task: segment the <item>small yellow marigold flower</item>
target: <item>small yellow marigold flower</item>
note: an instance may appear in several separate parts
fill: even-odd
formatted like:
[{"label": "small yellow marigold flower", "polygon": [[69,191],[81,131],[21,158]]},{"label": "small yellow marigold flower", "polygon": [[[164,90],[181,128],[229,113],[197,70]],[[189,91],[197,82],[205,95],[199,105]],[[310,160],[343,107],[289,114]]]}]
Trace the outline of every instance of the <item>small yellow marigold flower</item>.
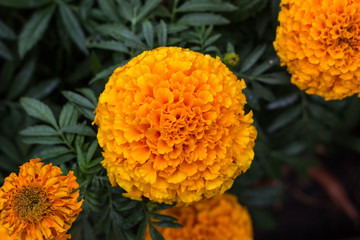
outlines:
[{"label": "small yellow marigold flower", "polygon": [[[236,197],[230,194],[224,194],[208,199],[193,203],[187,206],[179,206],[160,211],[159,213],[177,218],[179,223],[184,226],[181,228],[168,228],[156,227],[158,231],[162,234],[165,240],[231,240],[235,239],[244,240],[253,240],[253,232],[251,219],[247,209],[239,204]],[[145,236],[145,240],[152,240],[148,231]]]},{"label": "small yellow marigold flower", "polygon": [[11,239],[32,240],[62,240],[69,239],[70,235],[66,233],[69,229],[81,210],[82,201],[78,202],[79,191],[73,192],[78,186],[76,179],[71,170],[67,176],[61,176],[62,173],[59,167],[53,166],[50,164],[44,165],[38,158],[31,160],[20,167],[19,177],[13,172],[5,179],[4,184],[0,189],[0,225],[6,228]]},{"label": "small yellow marigold flower", "polygon": [[236,66],[238,64],[239,60],[239,56],[235,53],[227,53],[224,58],[224,63],[229,66],[232,67]]},{"label": "small yellow marigold flower", "polygon": [[191,202],[221,194],[232,186],[234,178],[249,168],[254,156],[253,148],[256,135],[251,112],[245,115],[244,108],[246,100],[242,90],[246,87],[243,80],[239,81],[233,73],[217,58],[176,47],[163,47],[150,51],[146,51],[133,59],[126,65],[115,70],[100,97],[96,112],[95,123],[99,126],[97,137],[100,145],[103,149],[104,160],[102,164],[107,170],[111,185],[118,185],[128,192],[125,196],[140,200],[143,195],[153,201],[170,203],[175,201],[182,202]]},{"label": "small yellow marigold flower", "polygon": [[277,30],[276,38],[274,46],[281,61],[282,65],[287,65],[288,70],[292,75],[291,81],[301,89],[306,91],[309,94],[315,94],[323,97],[327,100],[337,99],[341,99],[351,95],[360,93],[360,3],[356,0],[305,0],[301,1],[293,0],[281,0],[281,10],[278,17],[280,24]]}]

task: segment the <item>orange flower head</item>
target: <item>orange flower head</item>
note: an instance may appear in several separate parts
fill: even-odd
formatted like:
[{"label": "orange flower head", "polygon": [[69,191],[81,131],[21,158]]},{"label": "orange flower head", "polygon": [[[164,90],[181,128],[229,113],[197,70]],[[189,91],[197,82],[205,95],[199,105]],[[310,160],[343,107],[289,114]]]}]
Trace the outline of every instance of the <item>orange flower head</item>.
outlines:
[{"label": "orange flower head", "polygon": [[[244,240],[253,240],[253,232],[251,219],[247,209],[239,204],[236,197],[230,194],[224,194],[213,198],[204,200],[185,206],[179,206],[160,211],[161,214],[172,216],[178,219],[178,222],[184,227],[180,228],[170,228],[156,227],[158,231],[162,234],[165,240],[231,240],[235,239]],[[145,236],[145,240],[152,240],[148,231]]]},{"label": "orange flower head", "polygon": [[291,81],[301,89],[306,91],[309,94],[315,94],[323,97],[327,100],[340,99],[356,94],[360,97],[360,0],[305,0],[301,1],[293,0],[281,0],[281,10],[278,17],[280,24],[277,29],[276,38],[274,44],[275,49],[281,60],[281,65],[286,65],[288,70],[292,75]]},{"label": "orange flower head", "polygon": [[254,155],[253,150],[254,142],[257,133],[253,125],[252,112],[245,114],[244,107],[246,100],[242,90],[246,87],[243,80],[237,80],[236,76],[217,58],[176,47],[161,47],[151,51],[146,51],[134,58],[124,66],[115,70],[100,97],[96,111],[95,122],[98,126],[97,138],[103,150],[104,160],[102,164],[107,170],[111,185],[118,185],[128,192],[124,196],[140,200],[143,195],[153,201],[170,203],[175,201],[190,202],[220,194],[231,187],[234,178],[249,168]]},{"label": "orange flower head", "polygon": [[5,179],[4,184],[0,189],[0,225],[7,229],[7,233],[10,235],[11,239],[32,240],[62,240],[69,239],[70,235],[66,234],[73,222],[81,211],[82,201],[78,202],[79,191],[73,192],[78,186],[76,179],[71,170],[67,176],[61,176],[62,173],[59,167],[53,166],[50,164],[44,165],[38,158],[31,160],[20,167],[19,177],[13,172]]}]

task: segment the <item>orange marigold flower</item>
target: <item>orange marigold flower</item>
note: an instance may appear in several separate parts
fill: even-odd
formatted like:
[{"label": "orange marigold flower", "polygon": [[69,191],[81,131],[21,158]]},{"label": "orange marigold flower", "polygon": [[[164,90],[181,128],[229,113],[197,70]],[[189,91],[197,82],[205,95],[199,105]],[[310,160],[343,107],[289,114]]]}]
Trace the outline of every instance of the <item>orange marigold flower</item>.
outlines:
[{"label": "orange marigold flower", "polygon": [[280,24],[278,28],[274,45],[282,65],[287,65],[288,70],[292,75],[291,81],[303,90],[305,89],[308,94],[315,94],[323,97],[327,100],[340,99],[356,94],[360,95],[360,2],[357,0],[305,0],[301,1],[293,0],[281,0],[281,10],[278,17]]},{"label": "orange marigold flower", "polygon": [[[244,240],[253,240],[253,232],[251,219],[247,209],[239,204],[236,197],[230,194],[224,194],[208,199],[193,203],[187,206],[179,206],[160,211],[159,213],[177,218],[179,223],[184,226],[181,228],[168,228],[156,227],[158,231],[162,234],[165,240],[231,240],[235,239]],[[152,240],[148,231],[145,236],[145,240]]]},{"label": "orange marigold flower", "polygon": [[62,240],[69,239],[70,235],[66,233],[69,229],[81,210],[82,201],[78,202],[79,191],[73,192],[78,186],[76,178],[71,170],[67,176],[61,176],[62,173],[59,167],[53,166],[50,164],[45,165],[38,159],[32,159],[27,163],[23,164],[20,168],[19,176],[12,172],[5,180],[4,184],[0,189],[0,225],[6,228],[11,239],[32,240]]},{"label": "orange marigold flower", "polygon": [[241,90],[246,87],[243,80],[238,81],[235,75],[217,58],[176,47],[163,47],[150,51],[146,51],[134,58],[126,65],[115,70],[100,97],[96,112],[95,122],[99,127],[97,137],[103,149],[104,160],[102,164],[107,170],[111,185],[118,185],[128,192],[125,196],[140,200],[143,195],[153,201],[170,203],[174,201],[185,202],[198,201],[204,197],[208,198],[221,193],[230,188],[235,177],[249,168],[254,156],[253,149],[256,131],[253,125],[252,112],[245,114],[244,107],[246,100]]}]

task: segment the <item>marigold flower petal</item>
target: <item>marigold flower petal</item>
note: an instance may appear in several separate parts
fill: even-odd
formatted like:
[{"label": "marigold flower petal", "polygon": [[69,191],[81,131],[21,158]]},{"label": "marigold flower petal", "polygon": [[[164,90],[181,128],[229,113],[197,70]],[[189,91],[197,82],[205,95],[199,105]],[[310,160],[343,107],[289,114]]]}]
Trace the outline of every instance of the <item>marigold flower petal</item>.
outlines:
[{"label": "marigold flower petal", "polygon": [[73,192],[79,186],[76,182],[76,178],[71,170],[67,176],[61,176],[61,169],[51,164],[45,165],[38,158],[31,160],[20,167],[20,171],[18,177],[15,173],[11,173],[5,180],[4,184],[0,189],[0,225],[7,229],[7,232],[12,239],[31,240],[37,239],[50,240],[62,240],[69,239],[70,235],[65,233],[70,229],[72,223],[81,211],[81,207],[83,200],[78,201],[79,191]]},{"label": "marigold flower petal", "polygon": [[292,74],[291,81],[301,89],[306,91],[309,94],[315,94],[323,97],[327,100],[340,99],[356,94],[360,95],[360,3],[356,0],[329,0],[325,1],[311,0],[298,1],[296,0],[281,0],[281,9],[278,19],[280,23],[278,27],[274,46],[277,53],[281,60],[281,65],[286,65],[290,74]]},{"label": "marigold flower petal", "polygon": [[252,123],[252,113],[245,114],[244,107],[246,100],[242,90],[246,87],[243,79],[239,80],[219,59],[177,47],[162,47],[151,51],[146,51],[133,59],[127,64],[115,70],[105,87],[104,92],[100,95],[94,122],[98,125],[98,141],[103,150],[104,160],[102,164],[107,170],[111,184],[120,186],[127,192],[126,196],[136,199],[144,196],[153,201],[170,203],[175,202],[191,202],[221,194],[231,187],[234,178],[249,168],[254,155],[253,148],[257,133]]}]

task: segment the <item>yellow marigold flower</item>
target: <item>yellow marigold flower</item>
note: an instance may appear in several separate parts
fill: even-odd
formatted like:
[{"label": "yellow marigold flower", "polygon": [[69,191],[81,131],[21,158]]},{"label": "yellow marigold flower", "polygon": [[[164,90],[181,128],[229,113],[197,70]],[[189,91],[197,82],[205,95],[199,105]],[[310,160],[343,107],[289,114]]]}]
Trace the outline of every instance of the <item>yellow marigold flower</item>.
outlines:
[{"label": "yellow marigold flower", "polygon": [[[242,240],[253,240],[253,232],[251,219],[247,209],[239,204],[236,197],[230,194],[224,194],[208,199],[193,203],[187,206],[179,206],[167,209],[160,212],[162,214],[172,216],[178,219],[178,222],[184,227],[180,228],[168,228],[156,227],[158,231],[162,234],[165,240],[233,240],[237,239]],[[145,240],[152,240],[148,231],[145,236]]]},{"label": "yellow marigold flower", "polygon": [[100,97],[96,112],[95,122],[99,127],[97,136],[99,143],[103,148],[104,160],[102,164],[107,170],[111,185],[118,185],[127,191],[126,197],[140,200],[142,195],[154,201],[170,203],[174,201],[185,202],[198,201],[204,197],[208,198],[221,193],[230,188],[235,177],[249,168],[254,155],[253,148],[256,135],[251,112],[245,115],[244,111],[245,97],[241,90],[246,87],[243,80],[238,81],[235,75],[217,58],[176,47],[163,47],[150,51],[146,51],[134,58],[126,65],[115,70]]},{"label": "yellow marigold flower", "polygon": [[308,94],[315,94],[323,97],[327,100],[337,99],[341,99],[345,97],[360,93],[360,2],[357,0],[305,0],[301,1],[293,0],[281,0],[281,10],[278,17],[280,24],[277,30],[276,38],[274,46],[281,61],[282,65],[287,65],[288,70],[292,75],[291,81],[303,90],[305,89]]},{"label": "yellow marigold flower", "polygon": [[7,231],[4,227],[0,225],[0,239],[3,240],[11,240],[10,236],[9,236]]},{"label": "yellow marigold flower", "polygon": [[236,66],[239,62],[239,56],[235,53],[227,53],[224,58],[224,63],[229,66],[232,67]]},{"label": "yellow marigold flower", "polygon": [[50,164],[45,165],[38,159],[32,159],[27,163],[23,164],[20,168],[19,176],[12,172],[5,180],[4,184],[0,189],[0,225],[6,228],[11,239],[32,240],[62,240],[69,239],[70,235],[66,233],[69,229],[81,210],[82,201],[78,202],[79,191],[73,192],[78,186],[76,179],[71,170],[67,176],[61,176],[62,173],[59,167],[53,166]]}]

